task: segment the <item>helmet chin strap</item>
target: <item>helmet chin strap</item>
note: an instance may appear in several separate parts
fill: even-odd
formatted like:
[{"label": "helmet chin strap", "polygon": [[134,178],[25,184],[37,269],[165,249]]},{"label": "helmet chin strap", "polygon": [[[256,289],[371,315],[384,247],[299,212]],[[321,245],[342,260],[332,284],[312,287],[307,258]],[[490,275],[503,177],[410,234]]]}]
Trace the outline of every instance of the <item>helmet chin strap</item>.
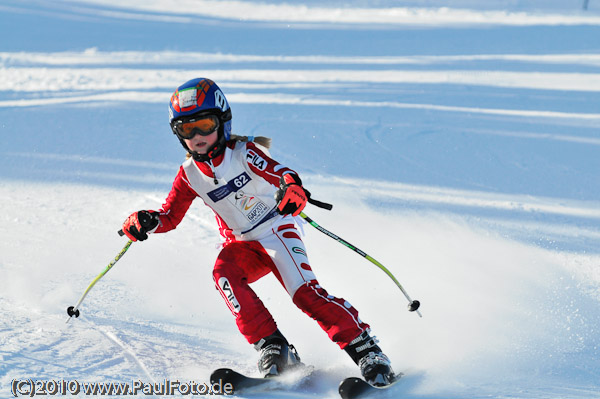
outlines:
[{"label": "helmet chin strap", "polygon": [[181,143],[186,150],[192,157],[195,161],[202,162],[206,162],[216,157],[221,154],[224,150],[226,146],[226,141],[223,135],[220,134],[217,143],[208,150],[206,154],[201,154],[195,151],[191,151],[185,143],[185,141],[181,139],[180,140]]}]

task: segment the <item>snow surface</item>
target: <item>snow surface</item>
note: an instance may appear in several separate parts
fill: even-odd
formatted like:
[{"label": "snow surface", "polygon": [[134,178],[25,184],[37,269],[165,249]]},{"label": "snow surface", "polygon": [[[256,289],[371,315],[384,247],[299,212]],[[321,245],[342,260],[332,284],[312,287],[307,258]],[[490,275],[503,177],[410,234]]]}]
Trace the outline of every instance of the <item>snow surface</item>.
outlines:
[{"label": "snow surface", "polygon": [[[207,382],[211,369],[227,366],[255,374],[256,353],[237,332],[233,318],[213,287],[211,272],[220,239],[210,210],[197,202],[176,231],[134,245],[90,293],[80,308],[83,316],[66,324],[66,311],[126,243],[116,232],[129,212],[160,207],[184,154],[167,127],[167,100],[176,86],[199,75],[215,79],[231,101],[236,133],[273,137],[272,156],[299,172],[315,198],[335,204],[332,212],[310,207],[305,212],[323,226],[347,239],[387,266],[422,305],[423,318],[406,311],[406,301],[390,279],[367,261],[307,225],[302,225],[311,262],[324,287],[355,304],[405,379],[388,397],[434,398],[600,398],[600,13],[600,2],[567,0],[464,0],[255,2],[251,1],[3,0],[0,4],[0,67],[1,195],[5,210],[0,217],[0,398],[10,397],[11,380],[21,378],[114,382],[173,380]],[[254,286],[304,360],[321,371],[317,383],[309,389],[250,394],[246,397],[335,398],[339,380],[358,373],[355,366],[291,301],[271,275]]]}]

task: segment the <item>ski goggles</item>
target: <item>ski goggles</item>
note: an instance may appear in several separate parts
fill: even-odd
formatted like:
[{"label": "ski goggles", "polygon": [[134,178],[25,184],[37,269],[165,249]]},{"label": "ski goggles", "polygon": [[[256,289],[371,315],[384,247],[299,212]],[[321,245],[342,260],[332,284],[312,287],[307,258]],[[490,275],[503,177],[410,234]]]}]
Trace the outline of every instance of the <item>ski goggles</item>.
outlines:
[{"label": "ski goggles", "polygon": [[218,129],[220,124],[218,118],[214,115],[205,115],[200,117],[188,119],[184,121],[179,120],[173,122],[172,127],[175,134],[183,139],[191,139],[197,134],[204,136],[208,136]]}]

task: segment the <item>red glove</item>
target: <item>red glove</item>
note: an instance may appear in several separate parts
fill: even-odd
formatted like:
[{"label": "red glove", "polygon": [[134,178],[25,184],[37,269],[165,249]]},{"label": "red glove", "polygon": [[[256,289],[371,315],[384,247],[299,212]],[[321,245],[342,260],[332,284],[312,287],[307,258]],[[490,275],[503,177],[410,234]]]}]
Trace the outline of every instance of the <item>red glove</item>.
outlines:
[{"label": "red glove", "polygon": [[299,215],[306,205],[307,201],[307,195],[302,187],[302,183],[300,179],[296,174],[288,173],[280,178],[280,187],[275,196],[276,201],[278,202],[277,207],[278,213],[284,215],[290,214],[293,216]]},{"label": "red glove", "polygon": [[159,212],[142,210],[131,214],[125,221],[123,224],[122,229],[126,236],[133,241],[142,241],[148,238],[147,232],[152,232],[158,225],[159,221]]}]

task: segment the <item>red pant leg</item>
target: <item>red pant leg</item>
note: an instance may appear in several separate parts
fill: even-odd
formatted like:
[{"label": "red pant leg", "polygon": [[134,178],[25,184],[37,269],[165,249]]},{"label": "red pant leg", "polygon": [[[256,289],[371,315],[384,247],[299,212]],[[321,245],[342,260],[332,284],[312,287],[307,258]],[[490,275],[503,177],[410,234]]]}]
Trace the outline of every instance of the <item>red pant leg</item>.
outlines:
[{"label": "red pant leg", "polygon": [[250,288],[249,283],[255,281],[270,272],[269,268],[261,262],[262,246],[255,242],[233,242],[225,246],[217,258],[213,272],[213,278],[219,291],[225,300],[230,310],[234,314],[239,331],[243,334],[249,343],[254,343],[271,334],[278,328],[271,315],[254,291]]},{"label": "red pant leg", "polygon": [[358,311],[348,302],[341,298],[337,298],[328,294],[326,290],[320,286],[315,279],[299,287],[293,298],[293,302],[305,313],[318,322],[321,327],[328,335],[330,339],[338,344],[343,349],[353,340],[370,326],[361,321],[358,315]]}]

